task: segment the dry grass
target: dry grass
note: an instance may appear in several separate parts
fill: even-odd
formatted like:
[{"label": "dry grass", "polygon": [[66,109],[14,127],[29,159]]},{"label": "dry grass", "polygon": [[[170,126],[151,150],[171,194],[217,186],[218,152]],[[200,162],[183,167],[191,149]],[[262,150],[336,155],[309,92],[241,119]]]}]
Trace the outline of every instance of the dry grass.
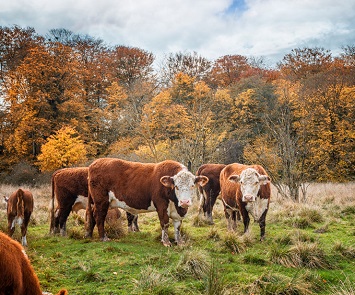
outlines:
[{"label": "dry grass", "polygon": [[210,267],[209,256],[202,251],[196,250],[188,250],[182,254],[181,258],[177,265],[176,270],[176,275],[179,279],[183,279],[190,276],[196,279],[200,279],[205,278],[207,274]]},{"label": "dry grass", "polygon": [[305,272],[301,272],[293,277],[289,277],[284,275],[271,273],[266,273],[262,275],[250,285],[247,289],[247,294],[261,294],[259,295],[280,294],[290,295],[297,294],[303,294],[305,295],[310,294],[316,294],[315,292],[319,290],[320,283],[320,279],[317,275],[313,275],[307,271]]}]

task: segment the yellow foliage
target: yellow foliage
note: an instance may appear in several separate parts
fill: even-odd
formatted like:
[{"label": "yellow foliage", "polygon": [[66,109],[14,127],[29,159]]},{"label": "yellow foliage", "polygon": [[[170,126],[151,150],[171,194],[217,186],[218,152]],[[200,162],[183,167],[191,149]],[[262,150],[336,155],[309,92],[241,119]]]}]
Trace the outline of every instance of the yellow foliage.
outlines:
[{"label": "yellow foliage", "polygon": [[69,127],[63,127],[53,135],[48,138],[47,143],[42,146],[41,153],[37,158],[41,171],[52,171],[56,170],[60,168],[68,167],[80,164],[87,160],[86,156],[87,152],[86,148],[83,142],[80,138],[80,136],[76,136],[76,132],[73,128]]},{"label": "yellow foliage", "polygon": [[171,145],[166,139],[165,141],[161,141],[157,142],[154,146],[154,150],[152,150],[152,147],[145,145],[141,145],[135,152],[140,158],[143,161],[155,162],[159,162],[170,158],[171,152],[170,154]]},{"label": "yellow foliage", "polygon": [[205,82],[201,81],[197,83],[196,84],[194,87],[194,91],[193,95],[195,100],[202,100],[208,96],[210,94],[211,90]]},{"label": "yellow foliage", "polygon": [[125,103],[126,103],[128,96],[126,92],[123,87],[119,86],[117,82],[113,82],[107,89],[108,93],[108,109],[113,110],[118,108],[122,108]]},{"label": "yellow foliage", "polygon": [[277,154],[276,149],[269,140],[263,137],[258,137],[249,144],[244,148],[244,158],[251,164],[259,164],[267,168],[269,172],[273,175],[277,175],[279,170],[282,168],[282,163],[281,159]]}]

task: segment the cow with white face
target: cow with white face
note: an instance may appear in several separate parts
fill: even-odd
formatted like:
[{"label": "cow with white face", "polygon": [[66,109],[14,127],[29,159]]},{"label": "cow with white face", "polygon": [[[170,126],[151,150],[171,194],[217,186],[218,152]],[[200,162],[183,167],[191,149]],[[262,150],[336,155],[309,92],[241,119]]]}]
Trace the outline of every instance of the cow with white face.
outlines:
[{"label": "cow with white face", "polygon": [[164,246],[171,246],[168,236],[169,218],[173,221],[175,232],[175,240],[177,244],[182,243],[180,232],[181,223],[189,208],[192,204],[192,199],[196,192],[195,187],[197,183],[203,185],[209,180],[203,176],[196,176],[189,172],[185,166],[180,163],[168,160],[158,163],[146,163],[132,162],[111,158],[104,158],[95,160],[89,167],[89,175],[88,179],[89,195],[89,202],[94,206],[87,206],[87,231],[86,236],[91,237],[96,223],[101,240],[107,240],[104,230],[104,221],[109,207],[118,207],[134,215],[147,212],[157,211],[162,231],[162,242]]},{"label": "cow with white face", "polygon": [[261,240],[265,239],[265,222],[266,216],[269,206],[271,190],[270,185],[270,179],[262,166],[258,165],[251,165],[251,166],[235,163],[226,166],[221,172],[220,178],[221,188],[221,197],[223,201],[225,209],[225,214],[228,221],[228,229],[235,230],[236,226],[235,221],[230,219],[231,213],[234,210],[240,210],[243,219],[244,227],[244,232],[248,232],[250,220],[249,213],[253,217],[255,222],[259,223],[261,234]]}]

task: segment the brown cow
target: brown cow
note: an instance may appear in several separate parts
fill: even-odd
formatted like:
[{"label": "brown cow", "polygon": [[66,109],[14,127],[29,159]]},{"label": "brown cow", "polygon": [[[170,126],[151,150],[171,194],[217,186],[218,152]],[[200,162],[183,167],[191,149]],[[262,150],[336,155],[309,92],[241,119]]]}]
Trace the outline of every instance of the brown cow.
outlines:
[{"label": "brown cow", "polygon": [[270,185],[270,179],[262,166],[258,165],[251,165],[251,166],[235,163],[226,166],[221,172],[220,176],[221,194],[221,198],[224,204],[224,209],[228,224],[228,229],[234,231],[236,228],[235,214],[239,209],[242,216],[244,225],[244,233],[248,231],[249,223],[250,222],[249,213],[253,216],[255,222],[259,222],[261,240],[263,240],[265,236],[265,222],[266,216],[269,206],[271,190]]},{"label": "brown cow", "polygon": [[27,247],[27,240],[26,236],[27,232],[27,229],[34,206],[34,202],[32,193],[27,190],[18,189],[18,190],[11,194],[9,198],[5,197],[4,198],[7,203],[8,232],[8,233],[11,238],[15,230],[16,223],[21,226],[22,245]]},{"label": "brown cow", "polygon": [[87,207],[87,236],[91,237],[96,222],[101,240],[107,240],[104,230],[104,222],[109,206],[118,207],[135,215],[139,213],[157,211],[162,231],[162,242],[164,246],[171,246],[168,235],[169,219],[170,217],[173,221],[175,232],[175,240],[177,244],[182,243],[180,232],[181,222],[192,202],[192,197],[195,192],[195,186],[197,182],[202,185],[208,181],[207,177],[203,176],[194,176],[183,164],[169,160],[158,163],[144,163],[132,162],[111,158],[101,158],[93,162],[89,167],[89,202],[94,204],[93,209],[89,204]]},{"label": "brown cow", "polygon": [[[18,242],[13,240],[2,232],[0,232],[0,267],[1,271],[0,280],[0,294],[7,295],[5,294],[18,295],[42,295],[38,278],[34,271],[32,266],[22,247]],[[56,295],[64,295],[68,294],[67,290],[63,289]]]},{"label": "brown cow", "polygon": [[[56,233],[60,232],[61,235],[66,236],[66,222],[70,212],[77,212],[81,209],[86,209],[88,192],[88,167],[74,167],[72,168],[65,168],[55,171],[52,176],[51,222],[50,227],[50,233]],[[137,216],[131,216],[128,212],[127,217],[129,231],[139,231],[138,225]],[[54,198],[56,198],[57,206],[54,211]]]},{"label": "brown cow", "polygon": [[202,175],[207,177],[210,180],[203,186],[197,185],[200,198],[199,210],[199,214],[203,213],[209,223],[213,224],[213,220],[212,215],[213,207],[220,192],[220,181],[219,179],[221,170],[227,165],[221,164],[202,164],[199,168],[195,175],[199,176]]}]

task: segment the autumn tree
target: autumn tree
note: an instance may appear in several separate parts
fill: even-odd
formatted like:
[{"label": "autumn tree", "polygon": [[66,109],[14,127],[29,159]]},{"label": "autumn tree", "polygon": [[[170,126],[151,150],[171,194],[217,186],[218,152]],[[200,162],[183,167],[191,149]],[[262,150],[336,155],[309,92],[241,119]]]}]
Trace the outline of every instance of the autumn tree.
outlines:
[{"label": "autumn tree", "polygon": [[201,56],[195,52],[191,53],[185,53],[179,52],[177,53],[171,53],[165,57],[160,67],[160,81],[164,87],[169,87],[174,80],[178,73],[182,73],[189,76],[197,81],[205,80],[206,79],[211,67],[211,62],[207,59]]},{"label": "autumn tree", "polygon": [[227,87],[232,84],[236,83],[242,78],[248,76],[246,75],[251,75],[252,68],[248,61],[248,60],[245,56],[237,55],[227,55],[222,57],[221,57],[214,61],[212,68],[209,74],[209,83],[214,87],[223,87],[221,88]]},{"label": "autumn tree", "polygon": [[143,115],[140,128],[140,134],[144,140],[144,144],[148,147],[154,161],[158,161],[164,159],[160,154],[168,156],[169,155],[168,150],[171,143],[184,137],[191,129],[191,120],[184,106],[174,103],[173,102],[170,94],[167,90],[159,94],[155,97],[147,104],[143,108]]},{"label": "autumn tree", "polygon": [[74,128],[68,127],[63,127],[54,134],[49,137],[46,142],[41,148],[41,152],[36,159],[38,160],[37,164],[40,168],[41,171],[53,171],[62,168],[69,167],[82,164],[87,160],[86,156],[87,152],[86,146],[77,133]]},{"label": "autumn tree", "polygon": [[93,156],[103,153],[110,143],[110,136],[105,124],[106,120],[104,111],[107,105],[108,94],[107,90],[112,81],[112,76],[110,72],[110,65],[109,50],[102,40],[86,35],[74,35],[67,42],[74,52],[80,67],[80,82],[81,90],[79,93],[79,98],[85,110],[85,114],[82,120],[83,125],[78,130],[86,142],[90,142],[93,150]]},{"label": "autumn tree", "polygon": [[143,107],[157,94],[155,78],[153,74],[153,67],[154,57],[152,53],[135,47],[115,46],[110,52],[110,63],[112,79],[112,85],[117,84],[124,91],[126,96],[119,121],[119,127],[120,137],[130,138],[140,137],[140,122],[142,121]]},{"label": "autumn tree", "polygon": [[7,78],[8,90],[4,98],[6,103],[7,125],[6,130],[7,138],[5,145],[7,150],[12,156],[20,159],[23,158],[33,161],[38,154],[41,146],[45,140],[58,125],[62,123],[72,124],[74,127],[79,125],[80,117],[79,113],[83,108],[81,101],[78,100],[78,95],[80,91],[77,72],[78,66],[70,48],[59,46],[55,44],[51,47],[47,47],[43,45],[32,48],[19,66],[15,69],[9,72]]},{"label": "autumn tree", "polygon": [[[352,122],[348,115],[352,108],[351,96],[344,94],[348,93],[353,85],[352,81],[348,79],[350,72],[348,62],[344,59],[333,59],[329,51],[322,49],[317,48],[313,49],[308,49],[298,50],[286,56],[282,64],[281,71],[286,78],[293,80],[296,78],[300,81],[301,88],[299,93],[297,113],[306,127],[302,136],[309,147],[306,162],[309,167],[313,167],[312,173],[309,173],[309,177],[319,180],[325,181],[334,180],[344,180],[354,174],[346,168],[352,161],[340,151],[345,138],[341,135],[344,126],[351,126]],[[344,173],[344,170],[350,173]]]},{"label": "autumn tree", "polygon": [[16,25],[12,27],[4,27],[0,26],[0,81],[2,84],[1,90],[7,90],[6,83],[7,72],[14,70],[21,64],[24,59],[29,53],[31,48],[33,48],[42,43],[43,43],[43,37],[37,35],[33,27],[22,28]]}]

